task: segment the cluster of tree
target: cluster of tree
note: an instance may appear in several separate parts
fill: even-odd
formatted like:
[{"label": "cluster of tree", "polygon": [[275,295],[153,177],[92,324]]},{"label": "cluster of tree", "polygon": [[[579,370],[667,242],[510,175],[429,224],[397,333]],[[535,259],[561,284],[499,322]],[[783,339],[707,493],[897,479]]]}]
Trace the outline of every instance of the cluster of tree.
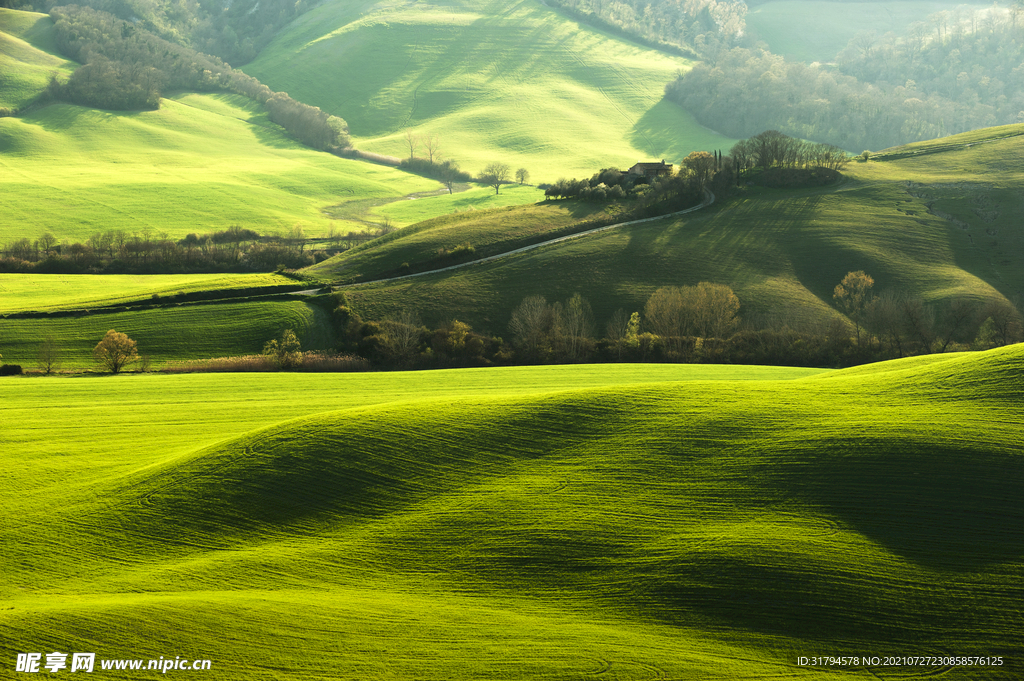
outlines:
[{"label": "cluster of tree", "polygon": [[502,359],[502,339],[475,333],[469,325],[456,319],[443,322],[432,330],[422,324],[415,313],[406,311],[379,321],[364,322],[349,306],[343,294],[334,294],[328,297],[329,304],[335,305],[332,314],[336,332],[340,339],[339,350],[354,353],[379,367],[390,368],[421,368],[486,366]]},{"label": "cluster of tree", "polygon": [[349,146],[348,128],[344,120],[294,100],[284,93],[275,93],[256,79],[233,69],[223,61],[185,46],[170,42],[110,13],[74,5],[54,8],[50,13],[55,22],[57,44],[62,53],[84,64],[64,84],[53,78],[49,90],[52,97],[93,107],[124,110],[157,108],[160,95],[164,90],[225,91],[237,93],[259,102],[267,107],[270,118],[303,143],[320,150],[337,152]]},{"label": "cluster of tree", "polygon": [[678,78],[666,87],[666,96],[692,112],[702,123],[734,137],[745,137],[768,126],[793,136],[825,142],[847,149],[876,149],[1024,120],[1024,22],[1017,4],[1005,10],[961,8],[932,15],[927,23],[915,23],[901,39],[890,33],[878,39],[868,34],[857,35],[839,55],[835,66],[789,62],[762,46],[752,49],[738,47],[720,52]]},{"label": "cluster of tree", "polygon": [[730,155],[734,168],[740,173],[751,168],[825,168],[838,171],[845,167],[849,160],[849,154],[841,148],[831,145],[806,141],[794,138],[774,130],[768,130],[735,144],[731,150]]},{"label": "cluster of tree", "polygon": [[[218,57],[236,65],[244,64],[254,58],[270,41],[280,28],[318,3],[307,0],[234,0],[228,3],[202,2],[158,2],[154,0],[78,0],[75,4],[105,12],[174,43],[184,45]],[[0,6],[12,6],[47,13],[57,6],[65,4],[65,0],[0,0]]]},{"label": "cluster of tree", "polygon": [[454,191],[456,183],[472,181],[472,175],[460,169],[458,163],[450,159],[437,162],[422,158],[411,157],[401,161],[397,167],[440,180],[448,190],[451,195]]},{"label": "cluster of tree", "polygon": [[[64,243],[49,232],[34,241],[24,238],[8,243],[1,252],[0,271],[9,272],[67,273],[173,273],[237,271],[268,271],[303,268],[328,257],[337,249],[311,249],[300,228],[294,229],[290,238],[263,236],[252,230],[232,225],[229,229],[202,235],[193,233],[176,240],[147,231],[133,233],[121,229],[95,233],[85,242]],[[332,242],[335,246],[346,238],[339,236]]]},{"label": "cluster of tree", "polygon": [[528,296],[512,312],[508,327],[511,341],[476,333],[463,322],[448,322],[433,330],[421,324],[415,314],[407,312],[380,322],[363,322],[339,293],[331,298],[340,301],[333,313],[339,337],[344,339],[341,350],[355,352],[380,367],[398,368],[558,362],[596,362],[641,361],[770,364],[802,366],[846,366],[917,354],[991,348],[1024,340],[1021,313],[1011,304],[957,299],[935,307],[900,291],[871,295],[872,279],[862,272],[852,272],[836,289],[836,305],[846,318],[838,316],[820,326],[798,330],[772,316],[752,317],[741,324],[739,299],[729,287],[704,281],[692,286],[658,288],[650,297],[641,312],[616,311],[607,322],[604,337],[599,337],[589,301],[577,293],[565,301],[548,302],[543,296]]},{"label": "cluster of tree", "polygon": [[838,71],[902,97],[908,110],[924,110],[923,117],[932,118],[941,113],[952,132],[1024,120],[1024,14],[1024,5],[1012,1],[1006,8],[961,6],[933,14],[925,21],[912,23],[901,38],[889,33],[879,37],[867,32],[857,35],[836,58]]},{"label": "cluster of tree", "polygon": [[833,297],[837,307],[854,323],[857,346],[872,345],[881,353],[893,357],[942,352],[952,349],[986,349],[1022,341],[1024,337],[1021,314],[1014,306],[1004,301],[981,302],[970,298],[955,298],[940,306],[929,305],[922,298],[900,290],[887,290],[878,295],[873,295],[874,278],[862,271],[849,272],[835,288]]},{"label": "cluster of tree", "polygon": [[703,55],[724,45],[732,45],[743,38],[747,5],[739,0],[552,0],[555,5],[578,19],[610,29],[659,48],[672,47],[680,49],[682,54]]},{"label": "cluster of tree", "polygon": [[664,212],[686,208],[699,204],[703,198],[703,191],[722,167],[718,155],[707,152],[694,152],[687,157],[676,173],[649,178],[643,175],[625,173],[617,168],[606,168],[599,171],[588,179],[571,179],[561,178],[545,189],[545,196],[551,199],[575,198],[598,202],[628,199],[638,202],[631,213],[646,214],[652,210]]},{"label": "cluster of tree", "polygon": [[[460,182],[468,182],[474,179],[470,174],[460,169],[459,164],[451,159],[442,159],[440,137],[434,134],[415,135],[410,130],[405,137],[409,150],[409,156],[397,165],[401,168],[422,174],[441,181],[448,190],[450,194],[454,192],[454,185]],[[498,194],[502,185],[511,181],[511,169],[506,163],[493,162],[483,169],[476,181],[493,186]],[[520,168],[515,175],[521,185],[529,180],[529,172],[524,168]],[[416,156],[418,149],[423,151],[420,157]]]}]

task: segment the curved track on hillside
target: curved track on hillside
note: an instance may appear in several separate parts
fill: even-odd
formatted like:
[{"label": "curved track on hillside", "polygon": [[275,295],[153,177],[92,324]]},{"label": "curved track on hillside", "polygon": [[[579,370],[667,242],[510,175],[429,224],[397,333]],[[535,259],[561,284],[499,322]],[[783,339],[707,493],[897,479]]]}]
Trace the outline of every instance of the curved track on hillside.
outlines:
[{"label": "curved track on hillside", "polygon": [[377,279],[337,286],[333,288],[339,289],[376,283],[389,282],[434,274],[489,262],[535,249],[613,229],[628,226],[669,218],[697,211],[714,203],[716,197],[710,190],[704,189],[705,196],[704,201],[696,206],[680,211],[663,215],[612,224],[556,238],[486,257],[446,267],[394,277]]}]

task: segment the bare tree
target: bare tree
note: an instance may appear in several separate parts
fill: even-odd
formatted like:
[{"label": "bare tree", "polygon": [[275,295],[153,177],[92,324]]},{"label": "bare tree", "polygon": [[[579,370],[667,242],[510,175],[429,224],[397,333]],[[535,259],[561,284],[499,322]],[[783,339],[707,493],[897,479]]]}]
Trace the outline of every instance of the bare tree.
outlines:
[{"label": "bare tree", "polygon": [[530,178],[530,172],[525,168],[520,167],[515,174],[517,182],[521,185],[528,183]]},{"label": "bare tree", "polygon": [[46,374],[50,374],[59,367],[62,361],[62,352],[55,339],[52,335],[47,335],[40,347],[38,355],[38,365]]},{"label": "bare tree", "polygon": [[405,310],[395,316],[390,317],[381,324],[383,333],[382,344],[384,351],[390,360],[399,364],[409,363],[416,355],[419,349],[422,333],[422,325],[417,315],[413,312]]},{"label": "bare tree", "polygon": [[978,306],[975,301],[964,298],[956,298],[951,301],[942,318],[940,326],[942,330],[941,336],[936,342],[941,343],[938,352],[943,353],[951,343],[958,338],[974,337],[970,327],[975,324],[978,311]]},{"label": "bare tree", "polygon": [[423,144],[430,164],[434,164],[435,160],[435,157],[439,157],[440,149],[439,137],[436,135],[427,134],[423,139]]},{"label": "bare tree", "polygon": [[496,191],[496,195],[500,193],[500,186],[508,182],[510,177],[510,168],[507,164],[496,162],[488,165],[483,171],[480,178],[480,182],[494,187]]},{"label": "bare tree", "polygon": [[995,334],[994,340],[997,345],[1007,345],[1020,341],[1022,333],[1021,315],[1010,303],[1002,301],[991,301],[985,305],[980,315],[981,319],[991,320]]},{"label": "bare tree", "polygon": [[566,358],[575,361],[583,359],[587,354],[593,338],[594,327],[593,316],[589,302],[577,292],[569,300],[564,309],[563,337]]},{"label": "bare tree", "polygon": [[413,131],[407,131],[405,135],[406,140],[409,148],[409,158],[414,160],[415,156],[415,152],[420,143],[420,139],[411,132]]},{"label": "bare tree", "polygon": [[539,295],[526,297],[513,311],[509,324],[509,329],[513,334],[514,343],[530,355],[538,354],[543,342],[550,314],[547,303],[544,297]]}]

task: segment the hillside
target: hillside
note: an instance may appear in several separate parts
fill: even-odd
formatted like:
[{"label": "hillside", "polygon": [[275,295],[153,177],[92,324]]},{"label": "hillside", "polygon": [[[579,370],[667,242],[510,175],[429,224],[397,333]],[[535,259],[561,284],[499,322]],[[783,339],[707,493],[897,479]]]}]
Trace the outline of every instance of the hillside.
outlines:
[{"label": "hillside", "polygon": [[756,39],[766,42],[773,53],[798,61],[813,62],[833,62],[840,51],[859,34],[871,34],[877,38],[889,32],[903,36],[914,22],[926,22],[931,16],[941,12],[948,12],[966,4],[974,5],[981,9],[986,3],[963,3],[952,0],[890,0],[883,2],[851,2],[820,0],[772,0],[753,3],[745,18],[748,33]]},{"label": "hillside", "polygon": [[298,223],[309,236],[364,227],[353,220],[331,220],[323,210],[351,200],[396,197],[440,188],[436,182],[390,168],[342,158],[303,147],[270,122],[261,106],[233,94],[185,94],[163,101],[158,111],[116,113],[57,103],[16,118],[0,118],[0,171],[5,175],[5,190],[0,198],[4,241],[22,238],[36,239],[48,230],[61,239],[83,242],[95,233],[110,230],[162,233],[178,239],[189,233],[214,232],[236,224],[263,233],[285,233]]},{"label": "hillside", "polygon": [[514,2],[403,2],[393,3],[330,1],[296,19],[244,70],[272,87],[347,120],[357,148],[402,157],[410,155],[405,135],[438,136],[441,152],[475,174],[493,160],[527,168],[537,183],[612,165],[631,165],[641,159],[663,158],[676,162],[692,150],[730,147],[732,141],[696,124],[685,112],[662,100],[663,88],[689,61],[631,44],[570,20],[534,0]]},{"label": "hillside", "polygon": [[34,101],[46,88],[52,73],[69,75],[77,65],[59,56],[54,39],[53,22],[47,15],[0,8],[0,108],[19,110]]},{"label": "hillside", "polygon": [[[405,308],[418,311],[428,324],[454,313],[477,328],[503,335],[512,309],[529,294],[564,300],[577,291],[590,300],[600,329],[616,308],[639,311],[655,288],[711,281],[734,288],[742,303],[741,316],[754,316],[805,329],[823,328],[834,316],[832,290],[848,271],[863,270],[875,278],[875,291],[902,289],[939,307],[960,296],[975,300],[1012,300],[1024,293],[1024,232],[1015,217],[1022,209],[1020,193],[1024,180],[1016,160],[1024,151],[1024,136],[1010,136],[1024,131],[1019,124],[916,145],[878,157],[891,160],[850,163],[840,184],[816,189],[784,190],[744,187],[706,209],[686,216],[619,229],[462,270],[383,284],[366,284],[345,290],[364,318],[378,319]],[[365,281],[375,274],[370,263],[380,263],[378,274],[385,275],[399,262],[414,264],[413,251],[426,260],[440,247],[460,242],[456,219],[426,224],[412,232],[319,265],[315,272],[341,278],[357,268]],[[489,228],[479,217],[472,223],[473,244],[502,236],[503,213],[495,213]],[[594,206],[560,201],[518,211],[592,211]]]},{"label": "hillside", "polygon": [[[342,376],[261,376],[249,381],[245,400],[232,394],[233,376],[145,376],[71,381],[11,380],[0,414],[20,452],[0,481],[7,504],[0,530],[1,647],[6,658],[34,650],[91,651],[98,659],[174,657],[211,660],[210,679],[503,678],[734,678],[894,678],[941,673],[947,678],[1013,679],[1022,650],[1020,617],[1024,478],[1020,375],[1024,350],[1018,347],[797,378],[792,369],[739,382],[743,369],[682,367],[576,367]],[[797,657],[825,652],[837,655],[998,655],[1002,665],[967,670],[950,666],[813,668],[797,666]],[[45,418],[57,404],[80,425],[66,429]],[[61,450],[50,444],[60,426]]]}]

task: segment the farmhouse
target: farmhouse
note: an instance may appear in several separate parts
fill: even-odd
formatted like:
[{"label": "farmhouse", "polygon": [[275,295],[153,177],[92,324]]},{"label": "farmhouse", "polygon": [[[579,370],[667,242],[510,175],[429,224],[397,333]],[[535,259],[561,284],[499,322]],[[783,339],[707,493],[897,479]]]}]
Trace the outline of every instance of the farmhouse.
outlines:
[{"label": "farmhouse", "polygon": [[639,162],[630,168],[627,172],[630,175],[639,176],[641,175],[650,178],[662,175],[671,175],[673,168],[673,164],[666,164],[663,159],[661,162]]}]

